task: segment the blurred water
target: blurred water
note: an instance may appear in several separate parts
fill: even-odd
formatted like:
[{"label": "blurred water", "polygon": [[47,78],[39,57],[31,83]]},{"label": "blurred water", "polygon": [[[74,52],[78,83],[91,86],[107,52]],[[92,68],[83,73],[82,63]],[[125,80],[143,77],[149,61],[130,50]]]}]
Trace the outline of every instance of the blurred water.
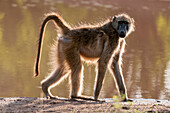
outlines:
[{"label": "blurred water", "polygon": [[[52,22],[48,24],[45,37],[41,62],[41,74],[38,78],[33,78],[33,69],[36,53],[36,45],[39,34],[39,29],[45,13],[54,11],[60,13],[66,21],[72,25],[77,25],[80,23],[96,23],[120,13],[125,12],[135,19],[136,31],[131,35],[127,39],[126,51],[123,57],[123,73],[125,78],[125,82],[127,86],[128,94],[129,98],[145,98],[166,99],[170,99],[170,25],[170,2],[162,0],[143,0],[139,1],[133,0],[125,1],[127,0],[109,0],[105,1],[99,0],[56,0],[12,0],[14,1],[6,0],[1,0],[0,3],[0,82],[0,97],[26,96],[29,97],[38,97],[42,95],[42,92],[40,88],[40,81],[50,72],[48,64],[49,58],[48,56],[50,47],[54,42],[53,41],[57,35],[54,24]],[[85,64],[84,89],[82,94],[93,96],[93,87],[95,76],[95,66],[89,66]],[[112,98],[113,95],[118,95],[113,78],[108,72],[106,76],[104,85],[100,97],[103,98]],[[66,80],[52,90],[53,94],[64,97],[68,97],[69,93],[69,89],[68,78]]]}]

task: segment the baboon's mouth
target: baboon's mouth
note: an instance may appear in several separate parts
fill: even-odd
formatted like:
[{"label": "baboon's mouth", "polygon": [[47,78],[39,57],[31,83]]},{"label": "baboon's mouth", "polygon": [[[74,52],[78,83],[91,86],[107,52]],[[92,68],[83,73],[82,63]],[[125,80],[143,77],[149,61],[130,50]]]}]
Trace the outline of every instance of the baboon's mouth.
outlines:
[{"label": "baboon's mouth", "polygon": [[121,33],[120,32],[119,37],[124,38],[126,35],[127,34]]}]

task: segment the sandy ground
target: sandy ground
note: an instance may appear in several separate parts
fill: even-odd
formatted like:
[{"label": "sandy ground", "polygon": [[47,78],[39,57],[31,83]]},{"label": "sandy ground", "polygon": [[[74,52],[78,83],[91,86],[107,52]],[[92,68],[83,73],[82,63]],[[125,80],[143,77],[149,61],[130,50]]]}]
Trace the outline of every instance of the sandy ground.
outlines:
[{"label": "sandy ground", "polygon": [[105,102],[101,102],[82,100],[71,100],[62,98],[60,99],[56,99],[54,100],[42,98],[26,97],[13,97],[9,98],[0,98],[0,112],[133,112],[137,113],[142,112],[153,112],[170,113],[170,100],[165,100],[145,99],[134,99],[134,101],[132,102],[113,102],[113,100],[111,99],[105,99]]}]

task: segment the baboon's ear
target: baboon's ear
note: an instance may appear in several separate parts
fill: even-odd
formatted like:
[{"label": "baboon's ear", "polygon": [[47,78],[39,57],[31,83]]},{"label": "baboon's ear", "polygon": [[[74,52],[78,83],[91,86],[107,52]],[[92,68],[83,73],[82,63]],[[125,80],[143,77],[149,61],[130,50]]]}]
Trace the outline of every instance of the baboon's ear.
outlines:
[{"label": "baboon's ear", "polygon": [[131,30],[134,31],[135,29],[135,24],[134,26],[135,22],[133,18],[131,18]]},{"label": "baboon's ear", "polygon": [[134,25],[134,21],[135,22],[133,18],[131,18],[132,25],[133,23]]},{"label": "baboon's ear", "polygon": [[118,27],[117,18],[115,15],[114,18],[112,20],[112,25],[115,30],[117,30]]},{"label": "baboon's ear", "polygon": [[113,21],[113,23],[116,19],[116,16],[114,16]]}]

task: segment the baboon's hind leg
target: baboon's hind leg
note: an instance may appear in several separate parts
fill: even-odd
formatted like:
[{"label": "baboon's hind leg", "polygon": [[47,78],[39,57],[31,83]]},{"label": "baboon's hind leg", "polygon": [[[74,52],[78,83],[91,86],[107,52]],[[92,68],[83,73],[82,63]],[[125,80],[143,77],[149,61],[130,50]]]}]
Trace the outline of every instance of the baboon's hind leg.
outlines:
[{"label": "baboon's hind leg", "polygon": [[61,80],[63,78],[70,73],[68,72],[70,71],[66,72],[63,66],[58,67],[60,68],[54,70],[49,77],[48,77],[41,82],[42,86],[42,89],[47,98],[49,98],[53,99],[58,97],[53,96],[50,91],[50,89],[58,84],[59,84],[59,83]]},{"label": "baboon's hind leg", "polygon": [[59,84],[62,79],[66,77],[70,72],[70,69],[69,71],[68,67],[65,62],[65,57],[63,53],[64,53],[63,50],[63,46],[64,48],[65,41],[62,41],[60,38],[58,42],[56,42],[56,44],[57,46],[51,49],[55,52],[53,53],[55,53],[53,57],[55,57],[57,62],[56,63],[55,65],[57,65],[56,70],[55,68],[48,77],[41,82],[42,86],[42,89],[47,98],[49,97],[50,98],[58,98],[54,96],[53,96],[50,91],[51,88]]}]

